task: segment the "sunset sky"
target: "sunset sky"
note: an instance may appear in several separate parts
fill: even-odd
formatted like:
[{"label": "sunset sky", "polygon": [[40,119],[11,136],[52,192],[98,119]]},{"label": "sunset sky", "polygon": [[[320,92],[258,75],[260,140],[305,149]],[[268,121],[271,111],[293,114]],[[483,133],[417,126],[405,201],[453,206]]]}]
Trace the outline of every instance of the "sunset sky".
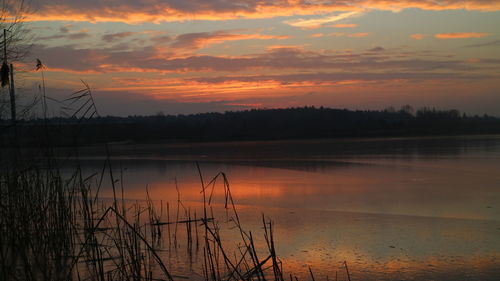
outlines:
[{"label": "sunset sky", "polygon": [[37,57],[46,65],[45,76],[49,96],[60,97],[81,88],[81,78],[91,86],[101,115],[154,114],[161,111],[170,114],[262,108],[291,107],[308,105],[356,109],[381,109],[409,104],[415,107],[428,106],[448,109],[455,108],[468,113],[500,115],[500,0],[280,0],[109,0],[39,0],[32,3],[32,13],[27,15],[28,25],[33,32],[31,58],[19,69],[25,71],[22,86],[26,92],[37,92],[41,73],[33,71]]}]

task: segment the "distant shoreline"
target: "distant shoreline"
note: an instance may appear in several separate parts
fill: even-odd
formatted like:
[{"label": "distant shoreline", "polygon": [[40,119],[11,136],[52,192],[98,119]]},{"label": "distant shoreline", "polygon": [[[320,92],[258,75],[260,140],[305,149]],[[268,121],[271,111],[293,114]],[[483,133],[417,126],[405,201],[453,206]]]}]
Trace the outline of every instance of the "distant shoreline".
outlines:
[{"label": "distant shoreline", "polygon": [[343,109],[305,107],[299,108],[261,110],[169,116],[162,115],[146,116],[79,118],[53,118],[46,120],[38,120],[20,121],[17,126],[17,131],[24,145],[37,142],[39,135],[50,134],[55,146],[83,146],[102,143],[121,144],[164,143],[205,143],[297,140],[368,139],[463,136],[468,135],[489,135],[500,134],[500,118],[488,116],[468,116],[455,110],[438,110],[426,108],[420,109],[415,112],[410,108],[405,108],[398,111],[354,111]]}]

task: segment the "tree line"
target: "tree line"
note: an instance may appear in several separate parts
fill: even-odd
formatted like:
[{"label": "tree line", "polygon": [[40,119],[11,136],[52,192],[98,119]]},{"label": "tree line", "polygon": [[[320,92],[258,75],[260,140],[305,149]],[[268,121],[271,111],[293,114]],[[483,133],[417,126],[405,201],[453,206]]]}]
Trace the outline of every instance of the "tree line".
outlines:
[{"label": "tree line", "polygon": [[[117,117],[111,116],[94,118],[83,120],[76,118],[51,118],[47,120],[19,120],[18,129],[25,137],[24,142],[37,139],[40,134],[49,134],[62,145],[70,145],[77,141],[80,145],[107,142],[193,142],[218,141],[301,139],[351,137],[383,137],[473,134],[489,134],[500,133],[500,119],[492,116],[470,116],[455,110],[440,110],[432,108],[421,108],[415,111],[409,105],[397,110],[390,108],[383,110],[356,110],[309,107],[278,109],[257,109],[219,113],[208,113],[184,115],[166,115],[162,113],[148,116],[139,116]],[[8,121],[0,121],[3,127],[7,126]]]}]

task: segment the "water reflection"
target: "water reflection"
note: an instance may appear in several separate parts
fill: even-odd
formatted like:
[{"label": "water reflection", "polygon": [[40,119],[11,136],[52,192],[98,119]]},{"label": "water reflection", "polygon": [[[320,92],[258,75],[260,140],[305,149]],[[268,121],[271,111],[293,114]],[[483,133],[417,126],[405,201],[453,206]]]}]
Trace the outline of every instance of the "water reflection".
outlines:
[{"label": "water reflection", "polygon": [[[341,261],[348,260],[357,279],[430,280],[496,280],[500,273],[500,172],[500,138],[496,136],[472,137],[383,140],[245,143],[238,144],[168,145],[136,147],[114,147],[116,172],[122,169],[127,198],[144,199],[146,184],[153,199],[174,202],[177,197],[176,182],[183,201],[194,206],[200,201],[200,180],[194,161],[199,161],[205,181],[223,170],[229,178],[232,192],[247,226],[257,232],[260,228],[260,216],[262,212],[275,220],[279,254],[283,257],[291,271],[306,274],[309,264],[322,275],[343,274]],[[103,161],[95,159],[82,161],[83,169],[89,173],[100,170]],[[216,189],[214,203],[223,203],[222,189]],[[88,158],[99,158],[99,151],[87,151]]]},{"label": "water reflection", "polygon": [[[327,140],[289,141],[218,143],[168,144],[133,145],[121,145],[111,146],[112,155],[124,158],[150,158],[167,160],[228,161],[255,159],[262,160],[291,159],[322,159],[360,157],[398,157],[406,159],[414,158],[455,157],[466,154],[471,155],[478,153],[482,155],[491,153],[498,156],[499,134],[490,136],[434,137],[380,139],[349,139]],[[102,158],[105,150],[100,146],[85,148],[84,155]]]},{"label": "water reflection", "polygon": [[[226,173],[230,181],[233,194],[239,204],[248,205],[361,212],[443,217],[489,219],[494,220],[500,218],[500,193],[498,189],[500,178],[495,160],[448,159],[434,160],[405,161],[364,159],[364,164],[350,164],[340,165],[336,162],[319,161],[314,165],[305,164],[308,169],[293,169],[289,167],[302,167],[300,161],[289,163],[284,168],[257,166],[247,164],[204,162],[200,164],[206,179],[222,170]],[[144,199],[144,187],[148,184],[151,195],[156,198],[166,200],[177,197],[174,181],[176,180],[184,201],[200,201],[200,181],[194,162],[150,160],[123,160],[114,162],[116,166],[124,166],[124,180],[128,198]],[[84,161],[86,169],[93,170],[101,161]]]}]

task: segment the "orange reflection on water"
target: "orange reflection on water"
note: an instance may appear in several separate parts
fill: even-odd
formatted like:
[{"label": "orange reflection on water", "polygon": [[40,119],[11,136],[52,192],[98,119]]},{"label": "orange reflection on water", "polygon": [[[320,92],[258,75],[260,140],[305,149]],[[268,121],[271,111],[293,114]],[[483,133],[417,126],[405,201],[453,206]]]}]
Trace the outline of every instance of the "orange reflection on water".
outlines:
[{"label": "orange reflection on water", "polygon": [[[227,175],[231,189],[244,229],[252,231],[256,239],[256,244],[265,248],[265,242],[262,238],[262,214],[274,221],[277,252],[282,259],[287,272],[298,273],[307,278],[309,265],[320,276],[335,276],[335,271],[344,274],[343,261],[347,261],[355,280],[493,280],[500,275],[500,234],[499,213],[500,195],[498,191],[500,176],[497,171],[499,158],[498,138],[490,137],[486,143],[454,144],[448,140],[433,140],[429,146],[420,143],[414,146],[402,139],[400,146],[396,141],[383,140],[338,142],[309,142],[308,147],[319,147],[320,155],[309,152],[301,158],[295,145],[285,142],[276,142],[257,145],[252,142],[237,145],[225,144],[210,144],[195,148],[190,145],[175,146],[175,151],[184,150],[190,152],[183,159],[191,159],[196,155],[205,161],[199,162],[205,185],[221,170]],[[196,165],[189,161],[138,160],[134,159],[119,164],[129,168],[124,176],[128,198],[145,199],[144,185],[148,184],[149,192],[153,199],[170,201],[170,216],[177,198],[176,183],[185,207],[200,213],[201,185]],[[214,211],[219,213],[225,244],[236,249],[241,237],[231,232],[231,225],[224,210],[216,204]],[[333,157],[324,154],[328,147],[337,146],[346,149],[347,144],[355,146],[356,156]],[[369,149],[364,156],[358,156],[371,142],[375,143],[378,151],[384,151],[386,145],[390,151],[398,150],[398,154],[376,155]],[[213,203],[224,203],[224,185],[218,180],[213,196]],[[220,146],[231,153],[220,152]],[[281,151],[283,158],[277,156],[276,151]],[[208,187],[207,196],[213,192]],[[155,154],[161,149],[155,146]]]},{"label": "orange reflection on water", "polygon": [[[286,170],[270,168],[246,167],[242,165],[241,169],[234,169],[228,174],[230,185],[231,194],[236,202],[244,204],[248,203],[260,205],[259,203],[284,202],[288,200],[292,203],[297,200],[303,200],[307,197],[310,198],[340,195],[346,196],[367,193],[366,184],[382,184],[377,180],[349,175],[337,175],[333,178],[329,177],[315,177],[306,171]],[[181,196],[184,200],[200,202],[202,199],[201,184],[198,178],[179,178],[177,181],[177,188],[179,189]],[[151,182],[148,186],[150,193],[154,198],[166,201],[170,200],[173,201],[177,198],[177,192],[175,188],[175,181],[171,179],[165,181]],[[220,177],[215,185],[211,185],[207,186],[207,196],[213,192],[213,197],[217,199],[224,198],[224,186]],[[140,189],[130,195],[140,198],[143,191]],[[207,185],[211,178],[205,178],[204,182]],[[276,174],[269,173],[270,170],[274,170]]]},{"label": "orange reflection on water", "polygon": [[[342,261],[348,261],[350,271],[356,279],[369,280],[391,279],[396,280],[427,280],[431,279],[448,280],[467,280],[473,276],[486,276],[485,280],[499,273],[500,249],[498,222],[400,216],[375,215],[335,212],[295,210],[291,212],[274,209],[263,209],[267,216],[274,219],[276,227],[277,250],[285,265],[285,270],[306,278],[309,276],[308,267],[312,267],[320,276],[335,276],[335,272],[346,273]],[[246,209],[244,217],[248,220],[248,216],[257,215],[258,211]]]}]

